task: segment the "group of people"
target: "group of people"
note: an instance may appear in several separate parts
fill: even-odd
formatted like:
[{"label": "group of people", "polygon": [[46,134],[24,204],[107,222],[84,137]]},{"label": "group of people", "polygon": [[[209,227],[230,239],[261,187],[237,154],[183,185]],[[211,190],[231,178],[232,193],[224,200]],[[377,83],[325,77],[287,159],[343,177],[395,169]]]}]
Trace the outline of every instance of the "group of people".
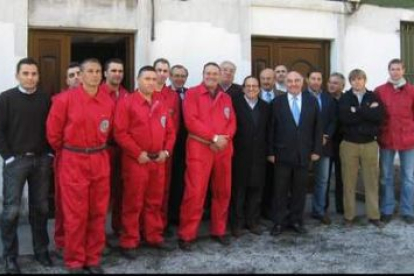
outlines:
[{"label": "group of people", "polygon": [[119,240],[120,253],[127,259],[135,259],[141,242],[160,250],[172,250],[175,246],[164,238],[174,223],[178,225],[178,245],[183,250],[192,250],[210,191],[210,232],[212,240],[226,246],[230,244],[227,223],[233,237],[239,237],[247,231],[260,236],[264,230],[260,222],[262,216],[273,221],[271,235],[278,236],[289,228],[300,234],[307,233],[303,220],[309,170],[312,165],[315,182],[313,186],[312,217],[324,224],[330,224],[328,213],[331,171],[335,167],[335,204],[337,212],[344,215],[345,226],[352,226],[355,216],[355,196],[359,168],[365,188],[367,217],[376,227],[382,227],[393,218],[395,203],[393,174],[395,153],[399,153],[401,168],[400,216],[409,224],[414,223],[414,87],[404,79],[404,65],[400,59],[392,59],[388,66],[390,78],[373,92],[366,89],[367,75],[359,68],[351,71],[348,78],[351,88],[344,93],[345,77],[339,73],[332,73],[327,83],[328,92],[323,90],[324,77],[321,71],[311,70],[306,77],[282,65],[261,70],[259,78],[248,75],[240,86],[234,82],[236,65],[229,61],[206,63],[203,68],[201,84],[188,89],[185,85],[189,71],[182,65],[170,66],[168,60],[161,58],[139,69],[136,90],[130,93],[121,85],[124,75],[124,65],[120,59],[108,59],[103,68],[97,59],[92,58],[68,66],[66,82],[69,87],[51,98],[39,89],[39,67],[35,60],[26,57],[17,63],[16,76],[19,85],[0,94],[0,154],[3,159],[3,212],[1,216],[1,234],[6,273],[19,273],[17,228],[22,190],[27,180],[29,191],[29,214],[35,259],[44,266],[53,266],[48,250],[49,240],[47,228],[49,185],[53,166],[55,189],[55,243],[57,252],[61,252],[68,271],[75,273],[103,273],[101,258],[106,239],[105,224],[109,204],[112,215],[111,228]]}]

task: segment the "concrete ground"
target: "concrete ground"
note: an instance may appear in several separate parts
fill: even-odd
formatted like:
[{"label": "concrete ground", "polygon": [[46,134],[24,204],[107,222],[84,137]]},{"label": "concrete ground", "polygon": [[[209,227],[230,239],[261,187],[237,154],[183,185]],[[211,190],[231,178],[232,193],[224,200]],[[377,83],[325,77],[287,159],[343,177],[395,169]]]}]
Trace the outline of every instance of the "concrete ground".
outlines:
[{"label": "concrete ground", "polygon": [[[397,217],[383,229],[379,229],[367,223],[366,219],[362,216],[358,218],[356,225],[348,229],[343,226],[341,216],[331,213],[332,225],[324,226],[309,217],[311,197],[307,200],[307,209],[305,223],[309,233],[305,235],[298,235],[291,232],[287,232],[276,238],[270,236],[269,231],[260,236],[247,234],[237,239],[232,238],[232,244],[227,248],[211,241],[208,237],[208,222],[204,222],[200,230],[200,237],[196,244],[196,249],[191,253],[184,252],[179,249],[167,253],[144,247],[140,249],[139,257],[134,261],[129,261],[121,257],[118,252],[114,251],[103,259],[103,267],[107,273],[229,273],[343,273],[414,273],[413,255],[414,251],[414,225],[407,225]],[[19,262],[23,273],[66,273],[62,261],[54,257],[56,267],[50,268],[43,268],[33,260],[30,231],[28,223],[23,223],[19,226],[20,252]],[[364,214],[364,203],[358,202],[358,210],[359,216]],[[50,232],[52,237],[54,220],[49,220]],[[264,225],[271,227],[270,221],[263,221]],[[2,262],[0,268],[0,273],[4,272]],[[51,251],[55,247],[51,243]]]}]

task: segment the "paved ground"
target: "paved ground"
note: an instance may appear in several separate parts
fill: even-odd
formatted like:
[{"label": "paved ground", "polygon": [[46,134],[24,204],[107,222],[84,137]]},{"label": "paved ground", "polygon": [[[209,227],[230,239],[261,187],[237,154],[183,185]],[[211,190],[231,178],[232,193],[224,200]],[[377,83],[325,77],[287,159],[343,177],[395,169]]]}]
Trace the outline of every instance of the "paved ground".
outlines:
[{"label": "paved ground", "polygon": [[[202,237],[196,244],[196,251],[189,253],[183,252],[179,249],[167,253],[148,248],[141,248],[139,258],[135,261],[128,261],[120,257],[118,252],[113,252],[106,258],[103,266],[107,273],[237,273],[414,273],[414,263],[413,259],[414,247],[414,225],[408,225],[396,218],[382,230],[368,224],[363,217],[359,218],[355,226],[349,229],[345,228],[342,224],[342,217],[332,214],[333,224],[329,226],[322,226],[316,221],[308,217],[305,222],[309,233],[301,236],[288,232],[277,238],[271,237],[267,231],[261,237],[249,234],[243,236],[238,239],[232,238],[232,244],[228,247],[224,247],[209,240],[207,232],[208,223],[204,222],[200,233]],[[55,267],[48,269],[40,267],[33,259],[31,252],[31,241],[28,224],[23,224],[19,226],[20,248],[21,255],[19,261],[23,273],[66,273],[61,260],[55,259],[56,263]],[[364,213],[363,205],[359,202],[359,215]],[[50,233],[53,233],[53,221],[50,221]],[[1,263],[0,273],[4,271]],[[264,221],[270,228],[270,222]]]}]

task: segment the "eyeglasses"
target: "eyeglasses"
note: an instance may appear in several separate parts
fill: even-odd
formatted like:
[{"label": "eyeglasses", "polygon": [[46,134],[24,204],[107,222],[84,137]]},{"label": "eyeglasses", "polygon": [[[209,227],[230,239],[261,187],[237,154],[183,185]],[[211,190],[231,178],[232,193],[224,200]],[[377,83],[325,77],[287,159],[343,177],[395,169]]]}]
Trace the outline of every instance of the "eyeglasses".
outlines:
[{"label": "eyeglasses", "polygon": [[69,73],[68,76],[70,78],[74,78],[75,76],[79,76],[80,74],[80,72],[71,72],[73,73]]}]

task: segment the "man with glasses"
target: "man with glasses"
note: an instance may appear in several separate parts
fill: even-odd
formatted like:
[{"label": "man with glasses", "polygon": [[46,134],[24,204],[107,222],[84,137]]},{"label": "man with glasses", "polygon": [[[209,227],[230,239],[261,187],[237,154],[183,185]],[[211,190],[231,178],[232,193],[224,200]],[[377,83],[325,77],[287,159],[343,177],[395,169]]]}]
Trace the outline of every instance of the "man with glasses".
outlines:
[{"label": "man with glasses", "polygon": [[220,65],[220,84],[224,91],[231,96],[231,98],[237,97],[243,95],[243,91],[242,87],[238,84],[234,83],[235,74],[237,69],[235,64],[233,62],[229,61],[223,61]]}]

